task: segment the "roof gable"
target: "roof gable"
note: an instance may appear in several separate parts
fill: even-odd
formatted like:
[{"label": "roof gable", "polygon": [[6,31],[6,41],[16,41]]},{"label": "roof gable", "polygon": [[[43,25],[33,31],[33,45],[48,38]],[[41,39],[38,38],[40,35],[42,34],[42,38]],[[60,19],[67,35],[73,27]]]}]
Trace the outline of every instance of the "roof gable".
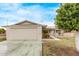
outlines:
[{"label": "roof gable", "polygon": [[26,20],[24,21],[22,21],[13,25],[3,26],[4,27],[8,27],[20,25],[24,26],[29,25],[34,25],[43,26],[47,26],[45,25],[44,25],[33,22]]},{"label": "roof gable", "polygon": [[44,26],[40,24],[39,24],[38,24],[27,20],[20,22],[14,25],[29,25],[29,24],[33,25],[37,25]]}]

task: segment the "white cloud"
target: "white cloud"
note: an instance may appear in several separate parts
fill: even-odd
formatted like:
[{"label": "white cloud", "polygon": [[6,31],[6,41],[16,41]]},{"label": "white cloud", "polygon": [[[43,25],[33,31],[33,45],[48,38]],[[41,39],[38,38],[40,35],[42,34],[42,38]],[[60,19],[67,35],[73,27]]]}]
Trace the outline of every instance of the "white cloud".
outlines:
[{"label": "white cloud", "polygon": [[[17,13],[20,17],[24,17],[29,20],[39,23],[43,23],[48,22],[46,24],[49,22],[51,23],[51,22],[52,21],[52,22],[53,24],[53,19],[56,14],[55,10],[56,11],[57,10],[53,9],[48,10],[50,9],[47,10],[38,5],[33,5],[35,6],[26,7],[28,8],[18,10]],[[48,21],[50,20],[49,18],[51,18],[51,19],[51,20],[51,21]]]},{"label": "white cloud", "polygon": [[[49,8],[47,9],[46,7],[46,9],[39,5],[36,5],[28,6],[25,8],[20,7],[20,4],[7,4],[3,5],[5,4],[1,5],[0,3],[0,8],[1,6],[2,10],[8,10],[13,12],[7,12],[9,13],[5,12],[1,13],[0,16],[1,17],[5,19],[3,20],[7,20],[8,18],[8,23],[11,24],[21,21],[26,20],[24,19],[28,20],[39,23],[44,24],[50,25],[54,25],[54,20],[53,22],[54,17],[56,14],[56,8]],[[5,21],[4,22],[5,24]]]},{"label": "white cloud", "polygon": [[4,11],[9,10],[10,11],[14,11],[18,9],[20,7],[17,7],[21,4],[11,3],[0,3],[0,9]]}]

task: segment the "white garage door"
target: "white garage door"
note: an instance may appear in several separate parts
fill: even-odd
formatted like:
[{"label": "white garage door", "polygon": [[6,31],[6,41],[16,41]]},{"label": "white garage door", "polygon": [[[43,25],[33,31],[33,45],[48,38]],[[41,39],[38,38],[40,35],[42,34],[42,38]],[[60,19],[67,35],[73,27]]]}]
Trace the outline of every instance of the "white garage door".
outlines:
[{"label": "white garage door", "polygon": [[7,30],[7,38],[11,40],[33,40],[31,39],[35,40],[40,39],[40,30],[38,29],[11,29]]}]

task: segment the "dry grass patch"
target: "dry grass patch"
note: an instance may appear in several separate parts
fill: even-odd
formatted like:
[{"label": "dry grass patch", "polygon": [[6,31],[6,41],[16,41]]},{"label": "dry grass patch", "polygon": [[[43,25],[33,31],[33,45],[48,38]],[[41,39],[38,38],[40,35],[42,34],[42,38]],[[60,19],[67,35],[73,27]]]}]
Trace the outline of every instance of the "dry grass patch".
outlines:
[{"label": "dry grass patch", "polygon": [[78,56],[79,54],[79,52],[76,51],[75,46],[75,40],[73,39],[62,39],[57,41],[55,40],[50,41],[52,40],[44,40],[43,47],[43,56]]}]

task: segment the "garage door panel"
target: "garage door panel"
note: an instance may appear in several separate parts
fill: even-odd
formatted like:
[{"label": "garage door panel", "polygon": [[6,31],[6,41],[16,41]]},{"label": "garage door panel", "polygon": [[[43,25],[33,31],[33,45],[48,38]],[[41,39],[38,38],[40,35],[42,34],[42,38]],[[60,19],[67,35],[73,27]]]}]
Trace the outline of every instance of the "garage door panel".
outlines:
[{"label": "garage door panel", "polygon": [[33,40],[31,39],[36,40],[40,37],[38,37],[39,33],[39,30],[37,29],[10,29],[8,32],[8,37],[9,35],[8,39],[13,40]]}]

